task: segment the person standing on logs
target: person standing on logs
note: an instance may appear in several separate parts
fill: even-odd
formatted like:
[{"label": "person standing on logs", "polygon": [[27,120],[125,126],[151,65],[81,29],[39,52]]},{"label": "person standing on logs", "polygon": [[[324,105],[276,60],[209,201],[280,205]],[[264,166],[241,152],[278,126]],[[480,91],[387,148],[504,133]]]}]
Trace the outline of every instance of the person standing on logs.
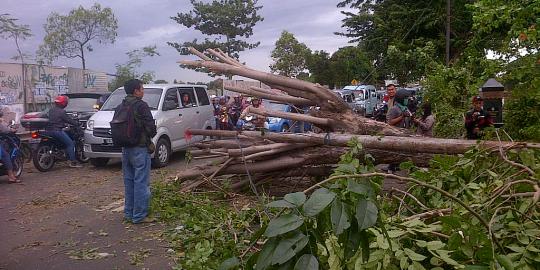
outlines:
[{"label": "person standing on logs", "polygon": [[[393,107],[388,107],[387,119],[387,123],[392,126],[402,128],[409,128],[405,125],[409,122],[405,118],[410,118],[412,115],[407,107],[408,93],[406,89],[401,89],[394,94],[393,103]],[[399,163],[391,163],[388,167],[388,173],[393,173],[399,169]]]},{"label": "person standing on logs", "polygon": [[389,114],[390,110],[394,107],[394,101],[396,94],[396,86],[393,84],[389,84],[387,87],[387,96],[388,100],[386,100],[387,109],[386,116],[386,117],[387,122],[389,118]]},{"label": "person standing on logs", "polygon": [[412,120],[417,126],[417,132],[416,134],[421,136],[432,137],[433,135],[433,128],[435,120],[433,113],[432,115],[431,105],[428,103],[424,103],[422,106],[423,110],[423,114],[421,118],[420,119],[416,118],[412,118]]}]

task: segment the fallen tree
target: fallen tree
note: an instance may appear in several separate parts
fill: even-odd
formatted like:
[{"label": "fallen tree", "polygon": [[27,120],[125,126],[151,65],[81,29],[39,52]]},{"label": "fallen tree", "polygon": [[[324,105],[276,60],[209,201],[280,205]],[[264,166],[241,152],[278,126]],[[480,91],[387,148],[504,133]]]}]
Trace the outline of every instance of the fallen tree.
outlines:
[{"label": "fallen tree", "polygon": [[[212,181],[213,177],[226,174],[257,174],[261,175],[284,174],[295,171],[303,175],[319,175],[338,162],[341,155],[345,153],[349,142],[354,139],[363,146],[363,151],[357,155],[376,163],[397,163],[409,160],[418,165],[426,165],[433,154],[460,154],[477,145],[476,141],[416,137],[408,130],[398,128],[355,114],[341,98],[328,89],[317,84],[255,70],[242,64],[218,50],[207,50],[206,55],[190,47],[191,52],[202,59],[198,61],[179,61],[184,65],[205,68],[216,74],[238,75],[261,81],[273,90],[252,87],[248,89],[233,87],[225,87],[229,90],[295,106],[313,106],[308,114],[276,111],[259,108],[249,108],[249,113],[267,117],[278,117],[303,122],[308,122],[320,129],[322,133],[303,133],[299,134],[250,131],[190,130],[191,135],[213,137],[218,139],[195,144],[191,154],[194,158],[210,158],[220,157],[221,161],[184,171],[178,175],[179,179],[186,180],[203,177],[202,179],[188,181],[182,190],[187,191],[205,182]],[[482,141],[477,146],[504,156],[504,150],[514,148],[533,147],[538,148],[538,144],[492,141]],[[326,170],[314,169],[322,165]]]}]

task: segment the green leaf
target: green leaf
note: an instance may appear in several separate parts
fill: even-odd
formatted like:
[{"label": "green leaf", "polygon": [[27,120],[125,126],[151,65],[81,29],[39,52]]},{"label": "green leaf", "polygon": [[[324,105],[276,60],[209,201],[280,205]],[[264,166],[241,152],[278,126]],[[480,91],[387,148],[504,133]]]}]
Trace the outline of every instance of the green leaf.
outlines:
[{"label": "green leaf", "polygon": [[319,268],[319,264],[316,258],[311,254],[305,254],[300,257],[295,265],[294,270],[318,270]]},{"label": "green leaf", "polygon": [[511,260],[506,256],[505,255],[497,254],[496,257],[497,260],[502,267],[506,270],[513,270],[514,268],[514,267]]},{"label": "green leaf", "polygon": [[416,261],[422,261],[427,258],[426,257],[426,256],[419,254],[410,249],[406,248],[404,250],[405,253],[411,260]]},{"label": "green leaf", "polygon": [[352,192],[369,197],[373,197],[374,193],[373,189],[369,182],[366,181],[368,180],[361,181],[363,180],[357,180],[349,179],[347,185],[347,189]]},{"label": "green leaf", "polygon": [[306,200],[306,195],[302,192],[297,192],[295,193],[291,193],[287,194],[284,196],[284,200],[288,202],[297,206],[301,206]]},{"label": "green leaf", "polygon": [[218,270],[230,270],[240,266],[240,262],[237,257],[232,257],[222,262],[218,268]]},{"label": "green leaf", "polygon": [[264,244],[263,248],[259,254],[258,257],[255,269],[258,270],[263,270],[270,266],[272,262],[271,260],[274,252],[277,246],[277,240],[273,238],[271,238]]},{"label": "green leaf", "polygon": [[358,224],[359,229],[362,230],[368,228],[372,226],[376,223],[378,214],[378,210],[376,206],[373,202],[364,199],[360,199],[358,202],[356,209],[356,217]]},{"label": "green leaf", "polygon": [[304,222],[302,218],[296,215],[292,214],[285,214],[277,218],[270,221],[268,226],[264,234],[264,235],[268,237],[272,237],[286,233],[296,229],[301,226]]},{"label": "green leaf", "polygon": [[273,208],[295,208],[295,205],[287,201],[283,200],[277,200],[279,201],[274,201],[267,204],[266,207]]},{"label": "green leaf", "polygon": [[334,200],[334,201],[331,208],[331,219],[332,227],[336,235],[340,235],[344,230],[349,228],[350,226],[349,218],[347,210],[346,205],[344,204],[339,200]]},{"label": "green leaf", "polygon": [[300,251],[304,248],[309,241],[308,237],[299,232],[289,238],[281,239],[275,250],[271,260],[273,264],[282,264],[286,262],[292,258]]},{"label": "green leaf", "polygon": [[304,213],[308,216],[315,216],[326,208],[334,199],[336,195],[332,192],[325,188],[320,188],[315,191],[306,202],[303,206]]},{"label": "green leaf", "polygon": [[427,248],[430,250],[437,250],[441,249],[445,247],[445,244],[443,242],[439,241],[429,241],[431,242],[427,242]]}]

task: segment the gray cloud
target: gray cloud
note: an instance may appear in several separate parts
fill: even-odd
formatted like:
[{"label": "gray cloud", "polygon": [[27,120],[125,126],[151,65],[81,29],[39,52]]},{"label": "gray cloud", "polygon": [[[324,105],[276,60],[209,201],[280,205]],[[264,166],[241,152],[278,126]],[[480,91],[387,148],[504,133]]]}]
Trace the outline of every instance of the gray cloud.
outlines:
[{"label": "gray cloud", "polygon": [[[167,45],[167,41],[181,42],[204,37],[197,31],[182,27],[170,18],[180,12],[188,12],[191,6],[188,0],[124,0],[120,1],[98,1],[102,6],[112,8],[119,22],[119,33],[116,43],[104,45],[94,44],[94,51],[88,54],[87,64],[88,68],[113,73],[116,63],[124,63],[127,59],[125,52],[149,45],[157,45],[161,56],[143,60],[141,71],[154,70],[157,78],[171,81],[175,78],[185,81],[207,81],[211,79],[204,74],[180,68],[176,62],[181,59],[193,59],[193,56],[180,56],[174,48]],[[293,33],[299,41],[304,43],[313,50],[325,50],[334,53],[339,47],[348,46],[347,39],[332,34],[340,29],[342,16],[336,6],[338,1],[318,0],[300,0],[294,1],[272,0],[260,0],[259,4],[264,5],[260,12],[265,21],[257,23],[251,41],[261,41],[261,45],[255,49],[241,53],[241,60],[256,69],[267,70],[271,61],[270,54],[283,29]],[[24,0],[4,0],[2,13],[8,13],[19,19],[19,23],[30,25],[34,36],[22,44],[23,51],[34,54],[44,35],[43,25],[51,12],[65,14],[80,5],[90,7],[95,1],[75,0],[52,0],[46,1]],[[13,62],[10,58],[16,54],[15,46],[12,41],[0,40],[0,62]],[[61,58],[54,62],[54,65],[80,67],[80,59],[73,60]]]}]

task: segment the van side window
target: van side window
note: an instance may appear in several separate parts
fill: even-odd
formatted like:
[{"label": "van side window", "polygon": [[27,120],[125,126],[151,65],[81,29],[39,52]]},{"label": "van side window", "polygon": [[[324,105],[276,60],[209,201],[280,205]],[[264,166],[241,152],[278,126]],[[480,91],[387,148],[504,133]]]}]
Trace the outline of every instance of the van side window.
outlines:
[{"label": "van side window", "polygon": [[179,103],[178,99],[177,90],[175,89],[168,89],[165,96],[162,108],[163,111],[165,111],[177,109],[179,108]]},{"label": "van side window", "polygon": [[205,88],[201,87],[195,87],[195,89],[197,96],[198,101],[200,106],[209,105],[211,105],[210,104],[207,93],[206,92]]},{"label": "van side window", "polygon": [[192,87],[182,87],[177,89],[180,97],[180,108],[196,107],[197,105],[196,101]]}]

